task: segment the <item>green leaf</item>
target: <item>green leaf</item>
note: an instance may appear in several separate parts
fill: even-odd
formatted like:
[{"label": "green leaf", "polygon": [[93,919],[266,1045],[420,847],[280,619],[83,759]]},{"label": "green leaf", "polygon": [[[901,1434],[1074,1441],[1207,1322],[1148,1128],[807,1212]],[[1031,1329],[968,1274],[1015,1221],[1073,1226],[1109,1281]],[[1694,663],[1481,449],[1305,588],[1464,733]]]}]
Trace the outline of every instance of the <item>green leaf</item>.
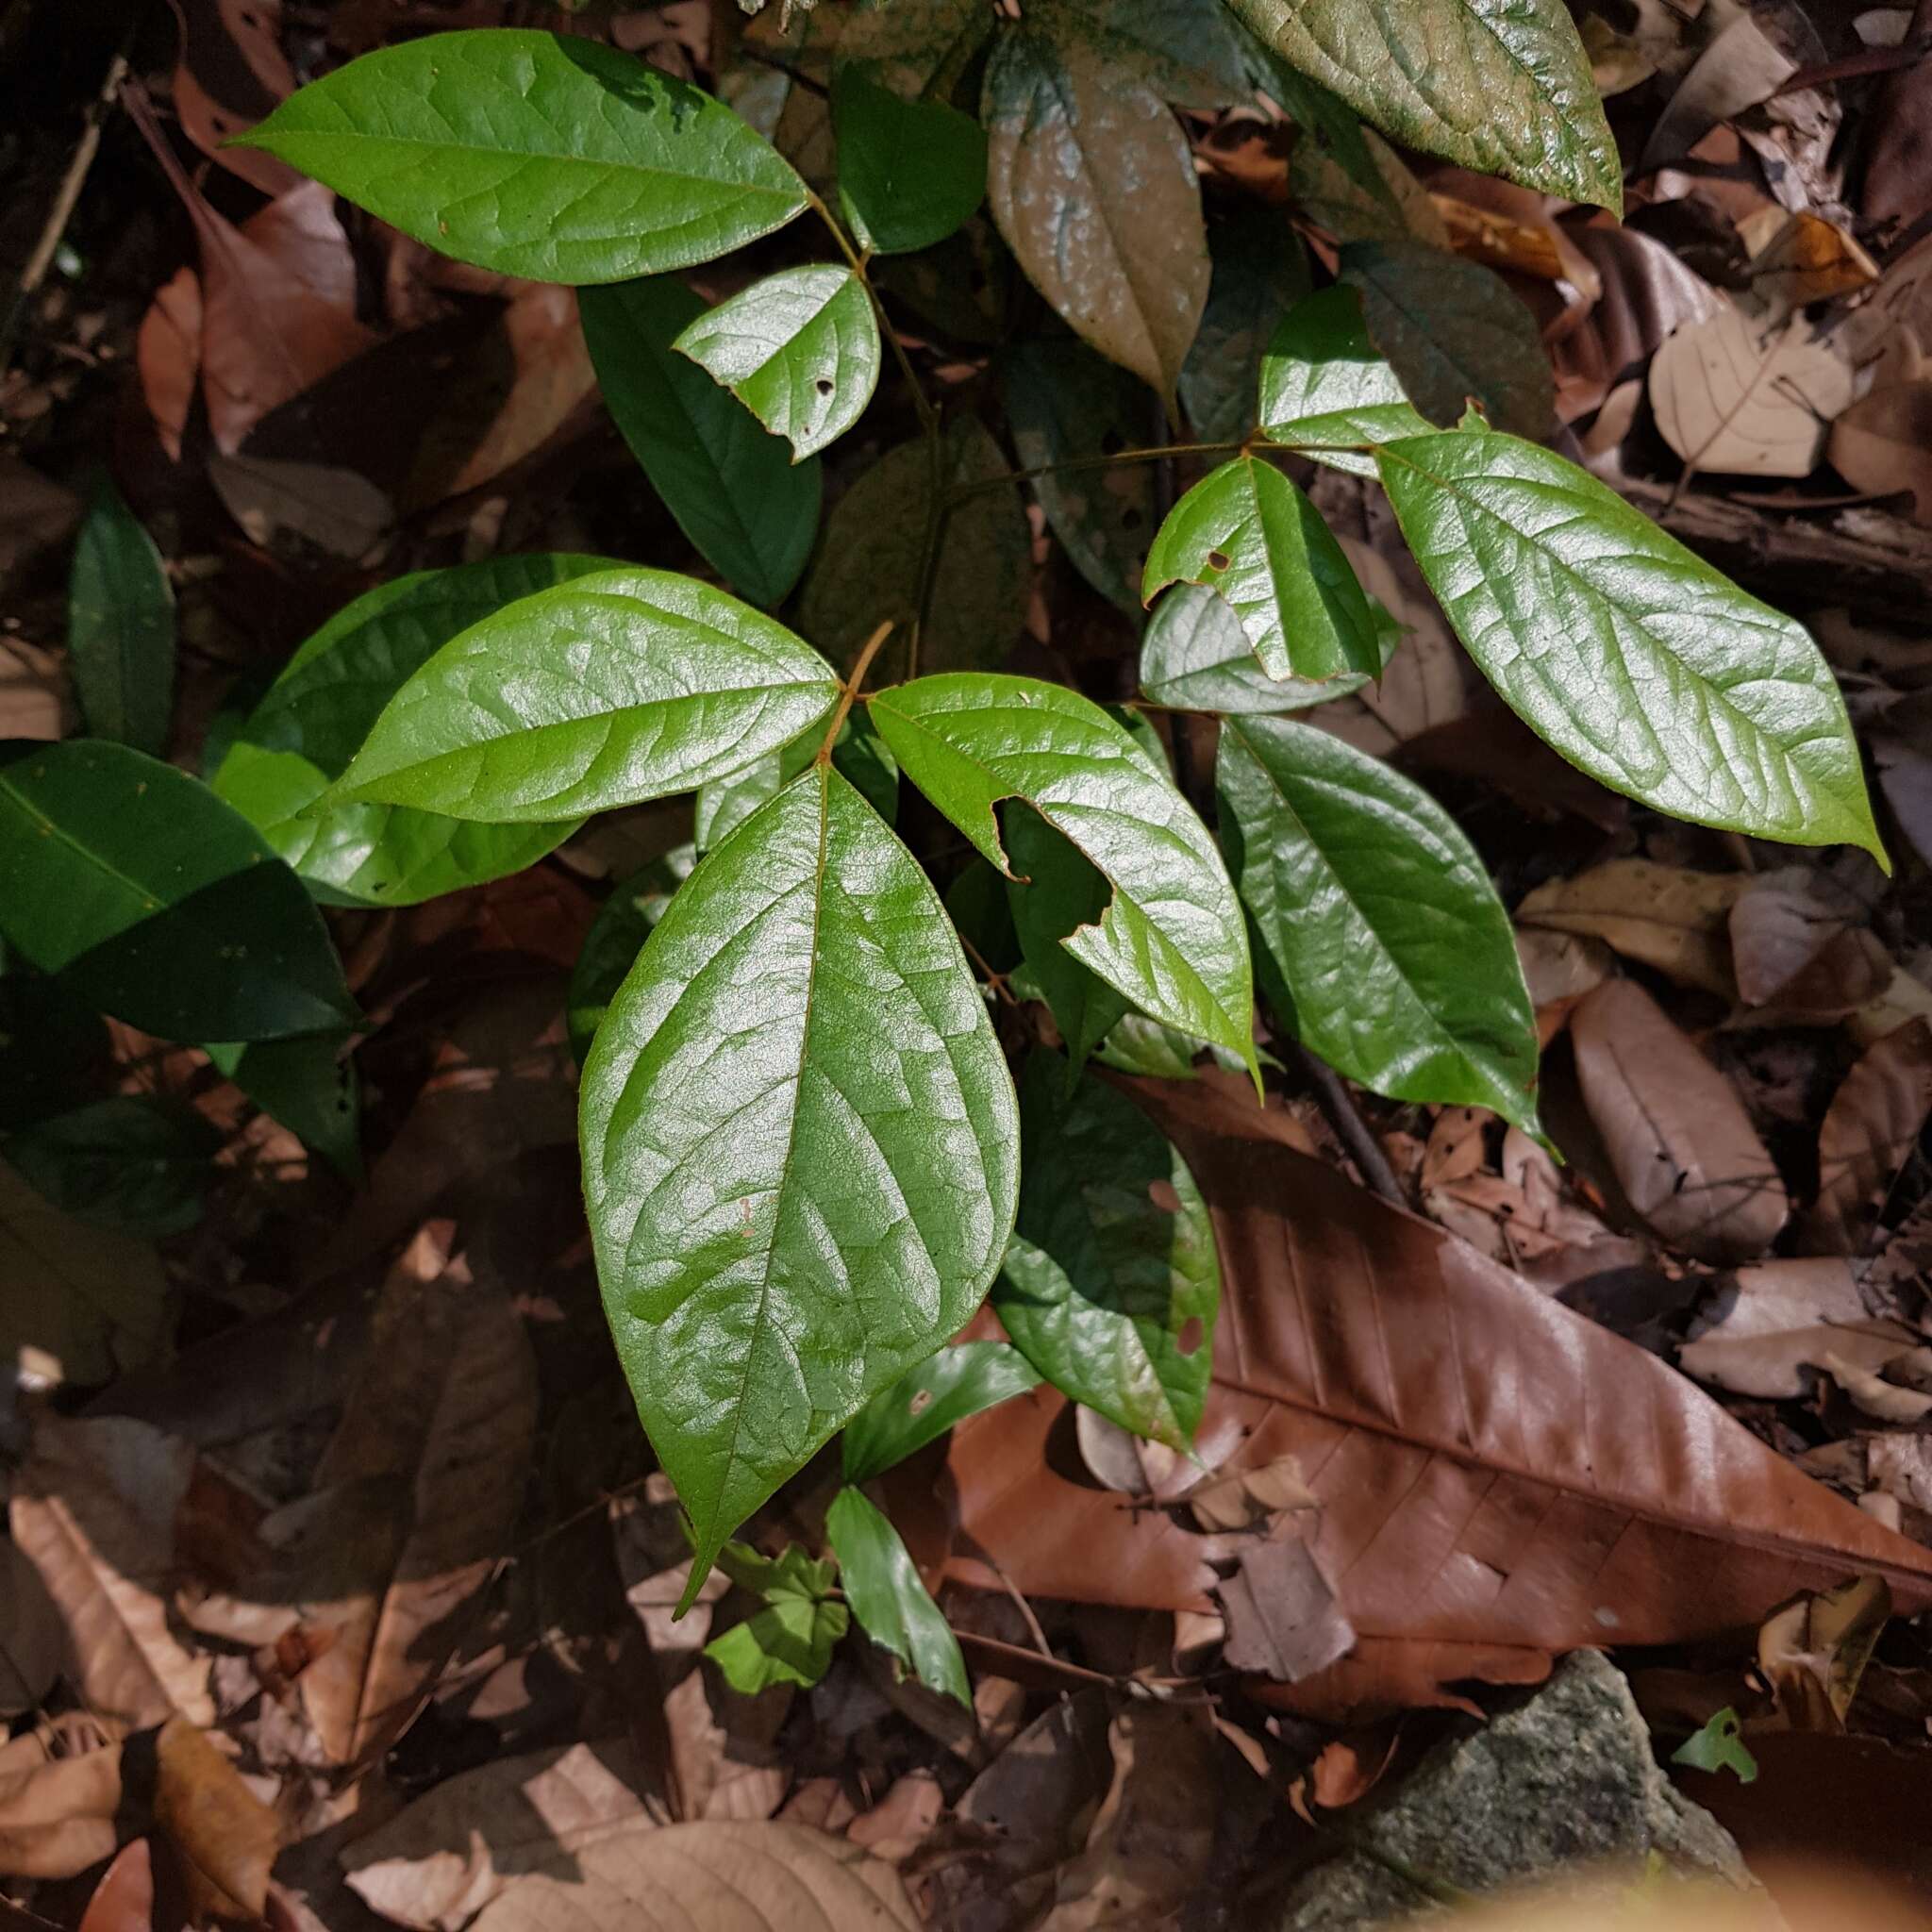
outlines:
[{"label": "green leaf", "polygon": [[840,1562],[841,1583],[853,1614],[871,1638],[907,1665],[921,1681],[971,1709],[971,1689],[957,1638],[927,1591],[896,1528],[859,1490],[846,1486],[835,1496],[826,1516],[826,1533]]},{"label": "green leaf", "polygon": [[1344,164],[1338,153],[1312,142],[1297,142],[1288,159],[1288,196],[1304,219],[1325,230],[1340,242],[1364,241],[1420,242],[1446,250],[1453,246],[1447,225],[1425,187],[1390,145],[1371,128],[1357,127],[1363,168]]},{"label": "green leaf", "polygon": [[570,981],[566,1016],[574,1056],[581,1066],[611,1000],[635,963],[642,945],[698,861],[695,844],[686,843],[654,860],[622,882],[602,905],[587,934]]},{"label": "green leaf", "polygon": [[842,1436],[843,1477],[848,1484],[862,1483],[879,1475],[970,1417],[1036,1387],[1041,1378],[1018,1352],[1006,1342],[977,1341],[944,1346],[872,1398],[848,1423]]},{"label": "green leaf", "polygon": [[692,321],[672,345],[738,396],[769,430],[789,440],[797,461],[824,448],[855,424],[872,398],[878,377],[881,347],[873,304],[861,279],[848,268],[815,264],[768,275]]},{"label": "green leaf", "polygon": [[733,1690],[751,1695],[783,1683],[808,1689],[820,1681],[829,1667],[833,1648],[850,1625],[847,1607],[831,1598],[833,1566],[812,1559],[793,1544],[775,1562],[742,1545],[725,1544],[718,1557],[733,1582],[763,1598],[763,1607],[705,1646]]},{"label": "green leaf", "polygon": [[1193,1041],[1144,1015],[1128,1013],[1109,1032],[1093,1056],[1101,1064],[1126,1074],[1149,1077],[1191,1079],[1197,1076],[1193,1062],[1197,1048]]},{"label": "green leaf", "polygon": [[1017,1115],[1008,1075],[958,941],[924,874],[843,776],[817,764],[708,856],[670,905],[607,1013],[584,1070],[581,1105],[586,1193],[608,1317],[644,1424],[694,1525],[693,1591],[725,1536],[868,1400],[958,1329],[978,1306],[1004,1248],[1015,1202]]},{"label": "green leaf", "polygon": [[1212,275],[1207,308],[1179,380],[1179,397],[1195,436],[1208,441],[1237,441],[1247,436],[1257,425],[1257,390],[1263,353],[1283,315],[1308,293],[1310,269],[1300,240],[1278,209],[1253,209],[1209,229]]},{"label": "green leaf", "polygon": [[348,1035],[338,1033],[251,1044],[214,1044],[205,1047],[215,1066],[256,1104],[353,1183],[361,1181],[363,1170],[360,1144],[360,1090],[354,1062],[347,1051]]},{"label": "green leaf", "polygon": [[158,551],[111,482],[103,476],[97,485],[76,541],[68,590],[69,653],[79,705],[91,735],[122,742],[158,757],[164,751],[172,708],[175,654],[175,597]]},{"label": "green leaf", "polygon": [[1535,320],[1528,308],[1492,270],[1418,242],[1348,242],[1341,252],[1341,279],[1360,291],[1367,332],[1387,358],[1404,392],[1429,422],[1448,427],[1461,422],[1472,400],[1481,407],[1493,427],[1534,439],[1548,431],[1554,420],[1554,379]]},{"label": "green leaf", "polygon": [[1400,142],[1540,190],[1622,212],[1622,167],[1592,78],[1591,66],[1562,0],[1406,0],[1394,7],[1378,0],[1228,0],[1233,11],[1269,47]]},{"label": "green leaf", "polygon": [[314,811],[316,802],[347,768],[389,700],[444,643],[509,602],[610,566],[607,558],[542,554],[507,557],[400,577],[354,600],[303,643],[242,725],[212,780],[218,792],[259,828],[267,841],[325,903],[404,906],[509,874],[538,861],[568,835],[573,823],[495,826],[392,805],[353,804]]},{"label": "green leaf", "polygon": [[1197,176],[1190,145],[1175,118],[1154,92],[1124,77],[1091,49],[1017,27],[1004,31],[988,64],[981,114],[989,135],[989,201],[997,225],[1028,276],[1052,307],[1097,350],[1171,398],[1207,302],[1210,273]]},{"label": "green leaf", "polygon": [[1741,1740],[1740,1722],[1735,1708],[1727,1707],[1714,1714],[1704,1726],[1672,1753],[1671,1763],[1714,1774],[1728,1768],[1742,1784],[1754,1783],[1759,1772],[1755,1757]]},{"label": "green leaf", "polygon": [[385,708],[331,799],[396,803],[496,824],[556,820],[683,791],[741,767],[810,728],[837,702],[838,680],[824,661],[787,629],[719,590],[670,573],[622,565],[519,600],[453,639],[414,674]]},{"label": "green leaf", "polygon": [[[1271,678],[1261,671],[1245,631],[1231,608],[1212,591],[1185,585],[1159,600],[1143,635],[1140,673],[1142,691],[1150,702],[1174,709],[1231,714],[1279,714],[1306,708],[1357,691],[1371,680],[1367,674],[1352,673],[1322,680]],[[1401,641],[1401,627],[1373,597],[1368,601],[1384,666]]]},{"label": "green leaf", "polygon": [[111,1096],[45,1120],[6,1141],[5,1156],[21,1175],[58,1208],[97,1227],[130,1236],[157,1238],[183,1231],[199,1220],[221,1139],[196,1112],[133,1096]]},{"label": "green leaf", "polygon": [[[695,801],[694,841],[701,854],[720,843],[748,817],[803,772],[817,753],[821,734],[810,732],[742,770],[701,787]],[[842,722],[833,751],[833,764],[890,825],[896,815],[897,768],[890,751],[862,713],[853,712]]]},{"label": "green leaf", "polygon": [[1276,443],[1307,451],[1318,461],[1356,475],[1374,475],[1374,458],[1367,451],[1322,450],[1314,444],[1373,444],[1430,432],[1430,426],[1408,401],[1392,368],[1372,344],[1356,291],[1337,286],[1324,290],[1297,305],[1282,322],[1269,344],[1260,364],[1260,418],[1268,437]]},{"label": "green leaf", "polygon": [[680,332],[707,311],[703,299],[673,276],[655,276],[581,291],[578,300],[585,339],[609,414],[661,499],[691,543],[748,601],[768,608],[782,603],[804,569],[818,526],[823,483],[819,462],[793,463],[784,439],[772,436],[736,397],[671,346]]},{"label": "green leaf", "polygon": [[1382,663],[1374,616],[1350,563],[1306,493],[1266,460],[1243,455],[1220,467],[1187,492],[1163,522],[1147,558],[1141,589],[1146,603],[1175,580],[1203,585],[1224,598],[1235,612],[1263,670],[1274,679],[1304,678],[1318,682],[1354,673],[1377,676]]},{"label": "green leaf", "polygon": [[787,224],[807,206],[807,189],[792,169],[734,113],[697,89],[590,39],[510,28],[433,34],[368,54],[294,93],[235,142],[269,152],[433,249],[498,273],[568,285],[616,281],[709,261]]},{"label": "green leaf", "polygon": [[993,1291],[994,1303],[1014,1343],[1042,1375],[1069,1396],[1130,1431],[1184,1452],[1191,1448],[1210,1378],[1213,1329],[1220,1300],[1220,1270],[1208,1213],[1185,1161],[1150,1119],[1114,1089],[1086,1074],[1064,1099],[1065,1070],[1055,1056],[1041,1050],[1029,1059],[1022,1083],[1023,1179],[1017,1229]]},{"label": "green leaf", "polygon": [[1481,860],[1452,819],[1416,784],[1326,731],[1285,719],[1238,718],[1224,725],[1215,771],[1223,837],[1241,895],[1261,939],[1263,987],[1301,1040],[1338,1071],[1393,1099],[1488,1108],[1536,1133],[1537,1027],[1509,922]]},{"label": "green leaf", "polygon": [[978,208],[986,192],[988,142],[974,119],[938,101],[907,101],[849,66],[835,73],[830,97],[837,148],[841,208],[859,243],[878,255],[913,252],[936,244],[958,229]]},{"label": "green leaf", "polygon": [[991,861],[1010,875],[993,808],[1002,799],[1023,799],[1079,848],[1113,886],[1112,901],[1097,924],[1083,926],[1065,941],[1067,950],[1141,1008],[1188,1033],[1226,1046],[1253,1068],[1251,969],[1242,917],[1211,837],[1174,785],[1098,706],[1064,688],[1013,676],[953,674],[924,678],[870,698],[871,715],[908,775]]},{"label": "green leaf", "polygon": [[1175,6],[1173,0],[1036,0],[1024,12],[1027,25],[1067,48],[1090,48],[1116,76],[1146,86],[1162,99],[1182,108],[1212,111],[1248,99],[1250,92],[1239,29],[1220,6]]},{"label": "green leaf", "polygon": [[0,932],[34,964],[105,1011],[168,1041],[256,1040],[338,1029],[357,1017],[322,918],[301,883],[243,819],[198,780],[127,747],[88,739],[16,748],[0,769]]},{"label": "green leaf", "polygon": [[1071,1067],[1076,1071],[1129,1007],[1118,991],[1067,949],[1063,942],[1080,927],[1102,918],[1111,893],[1106,879],[1074,844],[1036,811],[1015,807],[1007,811],[1003,841],[1017,875],[1007,886],[1011,915],[1025,964],[1065,1042]]},{"label": "green leaf", "polygon": [[[1141,380],[1071,339],[1035,339],[1017,345],[1005,365],[1008,418],[1022,468],[1041,469],[1159,440],[1159,401]],[[1157,475],[1152,463],[1078,469],[1037,475],[1030,484],[1054,531],[1080,574],[1096,591],[1138,616],[1140,576],[1158,516]]]},{"label": "green leaf", "polygon": [[[893,448],[859,475],[829,513],[823,546],[801,592],[799,626],[835,663],[849,665],[877,624],[891,619],[897,628],[878,660],[878,678],[903,675],[911,627],[918,613],[930,489],[927,450],[922,440]],[[919,660],[927,669],[975,669],[1002,661],[1024,629],[1031,578],[1031,538],[1017,486],[997,484],[1010,467],[983,423],[964,416],[946,425],[941,480],[946,488],[992,483],[959,499],[946,518]]]},{"label": "green leaf", "polygon": [[1387,443],[1377,452],[1382,478],[1405,537],[1466,649],[1511,708],[1566,758],[1611,789],[1683,819],[1802,844],[1857,843],[1887,864],[1871,811],[1858,753],[1834,677],[1804,627],[1744,592],[1580,468],[1537,445],[1489,431],[1441,434]]}]

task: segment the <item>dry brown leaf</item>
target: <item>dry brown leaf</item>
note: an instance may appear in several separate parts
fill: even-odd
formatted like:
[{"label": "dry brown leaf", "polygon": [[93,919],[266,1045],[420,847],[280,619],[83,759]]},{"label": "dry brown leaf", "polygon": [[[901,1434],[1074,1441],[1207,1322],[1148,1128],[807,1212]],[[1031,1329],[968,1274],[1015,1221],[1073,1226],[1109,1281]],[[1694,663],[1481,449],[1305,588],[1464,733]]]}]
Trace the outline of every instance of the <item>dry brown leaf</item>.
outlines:
[{"label": "dry brown leaf", "polygon": [[208,1662],[186,1648],[170,1628],[167,1603],[175,1568],[172,1523],[191,1480],[194,1454],[189,1446],[130,1418],[104,1417],[81,1420],[42,1419],[35,1430],[31,1455],[19,1475],[9,1506],[12,1538],[33,1563],[66,1624],[69,1641],[68,1668],[91,1708],[132,1725],[159,1724],[177,1712],[203,1725],[215,1719],[208,1687]]},{"label": "dry brown leaf", "polygon": [[17,638],[0,641],[0,738],[55,741],[77,728],[78,717],[63,657]]},{"label": "dry brown leaf", "polygon": [[83,510],[82,499],[75,491],[45,476],[14,455],[0,452],[0,575],[8,573],[24,562],[62,541],[78,524]]},{"label": "dry brown leaf", "polygon": [[[1912,228],[1932,206],[1932,64],[1922,58],[1890,75],[1882,86],[1871,115],[1872,145],[1865,165],[1860,210],[1866,224],[1900,234]],[[1907,29],[1924,32],[1928,17],[1922,5]]]},{"label": "dry brown leaf", "polygon": [[0,1539],[0,1719],[14,1718],[41,1703],[58,1675],[67,1646],[65,1627],[34,1566],[13,1541]]},{"label": "dry brown leaf", "polygon": [[682,1932],[916,1932],[920,1924],[892,1869],[846,1840],[791,1824],[707,1822],[628,1831],[597,1840],[514,1881],[475,1921],[474,1932],[611,1932],[619,1926],[675,1925]]},{"label": "dry brown leaf", "polygon": [[1680,326],[1661,346],[1650,364],[1650,394],[1659,431],[1690,471],[1782,477],[1806,477],[1816,468],[1823,454],[1826,426],[1852,403],[1854,372],[1830,345],[1812,338],[1797,320],[1770,334],[1736,308],[1726,308],[1704,320]]},{"label": "dry brown leaf", "polygon": [[544,1867],[595,1839],[650,1823],[641,1790],[643,1781],[634,1744],[615,1739],[497,1759],[442,1782],[376,1830],[347,1844],[341,1857],[351,1889],[369,1906],[390,1921],[425,1932],[456,1932],[523,1873]]},{"label": "dry brown leaf", "polygon": [[[1794,866],[1749,877],[1731,909],[1728,924],[1738,995],[1750,1006],[1784,1005],[1790,983],[1814,963],[1841,934],[1864,921],[1865,908],[1856,894],[1819,869]],[[1840,1012],[1862,1004],[1869,992],[1846,1002]]]},{"label": "dry brown leaf", "polygon": [[1831,464],[1855,489],[1874,494],[1911,493],[1913,520],[1932,526],[1932,380],[1923,378],[1874,389],[1841,412],[1834,422],[1826,454]]},{"label": "dry brown leaf", "polygon": [[92,1893],[76,1932],[153,1932],[155,1918],[155,1885],[150,1843],[145,1838],[133,1840],[117,1854]]},{"label": "dry brown leaf", "polygon": [[202,346],[203,309],[200,279],[192,268],[184,267],[158,290],[139,328],[136,346],[137,367],[144,399],[162,445],[171,459],[178,461],[198,387]]},{"label": "dry brown leaf", "polygon": [[1685,1372],[1733,1392],[1765,1398],[1796,1398],[1807,1392],[1811,1371],[1824,1369],[1827,1355],[1877,1368],[1911,1347],[1917,1337],[1898,1322],[1874,1319],[1849,1264],[1840,1258],[1772,1260],[1722,1277],[1715,1297],[1695,1324],[1678,1357]]},{"label": "dry brown leaf", "polygon": [[0,1873],[13,1878],[63,1878],[73,1876],[112,1855],[117,1841],[115,1820],[123,1796],[122,1747],[114,1745],[70,1758],[45,1761],[17,1770],[0,1769]]},{"label": "dry brown leaf", "polygon": [[1866,1444],[1867,1468],[1870,1479],[1884,1492],[1923,1514],[1932,1515],[1932,1440],[1921,1435],[1899,1432],[1873,1436]]},{"label": "dry brown leaf", "polygon": [[1932,1106],[1932,1024],[1919,1017],[1874,1044],[1846,1076],[1826,1111],[1819,1138],[1820,1192],[1803,1225],[1807,1244],[1819,1254],[1854,1255],[1862,1247],[1882,1191],[1915,1146]]},{"label": "dry brown leaf", "polygon": [[372,556],[394,525],[396,510],[383,491],[356,472],[338,467],[255,456],[217,454],[209,458],[208,475],[223,503],[253,542],[272,549],[283,536],[296,536],[329,556],[358,562]]},{"label": "dry brown leaf", "polygon": [[[1391,1693],[1408,1703],[1432,1683],[1491,1674],[1533,1682],[1553,1651],[1592,1644],[1677,1642],[1756,1621],[1796,1584],[1827,1587],[1852,1569],[1886,1574],[1902,1607],[1932,1600],[1932,1552],[1903,1541],[1790,1466],[1663,1362],[1556,1305],[1533,1287],[1283,1144],[1275,1112],[1216,1076],[1128,1089],[1180,1147],[1211,1209],[1224,1274],[1214,1376],[1198,1440],[1235,1469],[1294,1457],[1324,1508],[1308,1536],[1362,1641],[1344,1663],[1286,1694],[1304,1703],[1343,1681],[1361,1702]],[[958,1524],[946,1572],[979,1588],[1013,1587],[1031,1596],[1170,1608],[1198,1608],[1218,1579],[1208,1558],[1221,1545],[1061,1474],[1065,1401],[1041,1390],[954,1430],[947,1465]]]},{"label": "dry brown leaf", "polygon": [[898,1778],[879,1804],[852,1821],[846,1828],[846,1837],[890,1864],[900,1866],[912,1857],[931,1834],[946,1807],[941,1781],[930,1772],[917,1771]]},{"label": "dry brown leaf", "polygon": [[1652,966],[1678,984],[1700,988],[1728,998],[1736,995],[1728,925],[1730,909],[1750,882],[1749,875],[1708,874],[1637,858],[1614,860],[1536,889],[1523,900],[1514,915],[1519,925],[1599,939],[1626,958]]},{"label": "dry brown leaf", "polygon": [[1624,1193],[1636,1212],[1664,1239],[1698,1257],[1720,1262],[1748,1260],[1764,1252],[1785,1223],[1790,1206],[1783,1180],[1732,1086],[1635,981],[1616,980],[1597,988],[1576,1008],[1570,1027],[1583,1098]]},{"label": "dry brown leaf", "polygon": [[1307,1488],[1292,1457],[1270,1464],[1214,1477],[1187,1493],[1186,1503],[1204,1532],[1228,1534],[1258,1530],[1276,1521],[1285,1512],[1317,1507],[1317,1500]]},{"label": "dry brown leaf", "polygon": [[1736,16],[1703,49],[1655,124],[1635,171],[1641,176],[1685,156],[1710,128],[1771,96],[1796,70],[1797,64],[1748,13]]},{"label": "dry brown leaf", "polygon": [[1598,938],[1525,924],[1516,932],[1516,944],[1532,1001],[1541,1021],[1547,1010],[1558,1024],[1579,998],[1602,982],[1615,969],[1611,949]]},{"label": "dry brown leaf", "polygon": [[1739,225],[1739,235],[1751,254],[1750,272],[1754,292],[1778,317],[1812,303],[1851,293],[1879,280],[1879,266],[1851,234],[1816,213],[1774,208],[1760,210]]},{"label": "dry brown leaf", "polygon": [[1252,1545],[1242,1550],[1236,1574],[1221,1582],[1218,1592],[1226,1614],[1225,1662],[1231,1667],[1292,1685],[1336,1663],[1354,1647],[1357,1636],[1313,1551],[1303,1541],[1285,1540]]},{"label": "dry brown leaf", "polygon": [[1881,1577],[1857,1577],[1826,1591],[1804,1595],[1772,1614],[1760,1627],[1757,1642],[1757,1665],[1771,1688],[1781,1715],[1796,1729],[1842,1732],[1861,1678],[1892,1607],[1890,1591]]},{"label": "dry brown leaf", "polygon": [[281,0],[181,0],[182,54],[175,72],[171,98],[183,127],[201,151],[268,195],[277,195],[302,179],[291,167],[262,151],[225,145],[229,139],[250,127],[294,90],[295,80],[280,43]]},{"label": "dry brown leaf", "polygon": [[1597,274],[1602,294],[1577,325],[1551,345],[1559,396],[1567,399],[1566,421],[1599,403],[1621,378],[1641,368],[1674,329],[1715,314],[1724,298],[1660,242],[1634,228],[1611,225],[1583,228],[1571,239]]},{"label": "dry brown leaf", "polygon": [[157,1829],[175,1853],[184,1886],[192,1924],[206,1924],[218,1920],[261,1921],[266,1908],[270,1873],[282,1840],[279,1821],[201,1729],[180,1717],[164,1724],[157,1739],[154,1812]]}]

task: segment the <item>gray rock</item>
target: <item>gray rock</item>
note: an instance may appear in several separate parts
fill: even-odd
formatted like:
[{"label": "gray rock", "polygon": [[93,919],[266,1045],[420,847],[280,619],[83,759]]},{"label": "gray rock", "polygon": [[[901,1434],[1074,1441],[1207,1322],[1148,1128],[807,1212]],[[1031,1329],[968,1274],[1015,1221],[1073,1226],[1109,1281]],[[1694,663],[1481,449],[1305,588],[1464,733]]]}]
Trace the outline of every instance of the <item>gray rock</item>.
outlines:
[{"label": "gray rock", "polygon": [[1681,1796],[1656,1763],[1647,1731],[1623,1676],[1599,1652],[1571,1654],[1527,1701],[1472,1734],[1442,1743],[1386,1797],[1344,1815],[1352,1847],[1305,1874],[1287,1899],[1278,1932],[1321,1932],[1439,1915],[1426,1883],[1474,1893],[1614,1863],[1625,1882],[1655,1853],[1676,1871],[1723,1879],[1742,1889],[1753,1885],[1735,1842],[1708,1813]]}]

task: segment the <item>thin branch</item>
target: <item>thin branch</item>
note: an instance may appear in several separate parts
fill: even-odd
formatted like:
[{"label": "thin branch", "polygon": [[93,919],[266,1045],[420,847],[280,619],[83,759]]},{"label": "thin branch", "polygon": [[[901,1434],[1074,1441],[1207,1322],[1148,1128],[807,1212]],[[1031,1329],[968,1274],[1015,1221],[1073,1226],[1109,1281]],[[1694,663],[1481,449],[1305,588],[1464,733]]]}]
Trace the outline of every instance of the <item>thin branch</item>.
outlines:
[{"label": "thin branch", "polygon": [[1341,1077],[1315,1054],[1298,1044],[1293,1048],[1302,1067],[1316,1089],[1325,1115],[1373,1191],[1396,1207],[1407,1208],[1408,1204],[1390,1164]]},{"label": "thin branch", "polygon": [[[1003,472],[998,475],[962,484],[948,492],[949,506],[979,493],[1046,475],[1162,460],[1186,456],[1239,455],[1250,446],[1246,441],[1174,443],[1068,459],[1058,462]],[[1351,450],[1359,445],[1344,445]]]},{"label": "thin branch", "polygon": [[814,760],[822,765],[830,761],[837,739],[858,694],[864,678],[874,658],[894,627],[894,620],[887,619],[876,626],[863,646],[851,673],[842,689],[839,704]]}]

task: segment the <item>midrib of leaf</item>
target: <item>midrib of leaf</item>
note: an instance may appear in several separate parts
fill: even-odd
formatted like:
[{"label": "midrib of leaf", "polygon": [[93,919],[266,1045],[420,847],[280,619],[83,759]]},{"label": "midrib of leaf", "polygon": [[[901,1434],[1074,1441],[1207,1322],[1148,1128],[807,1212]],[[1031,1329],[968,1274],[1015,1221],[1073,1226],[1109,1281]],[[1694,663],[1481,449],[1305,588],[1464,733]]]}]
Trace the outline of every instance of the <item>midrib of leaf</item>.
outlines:
[{"label": "midrib of leaf", "polygon": [[37,810],[8,779],[0,774],[0,791],[15,801],[29,821],[38,826],[42,836],[50,836],[72,851],[95,871],[125,888],[138,898],[146,911],[157,911],[161,908],[151,889],[133,880],[81,843],[62,826]]}]

